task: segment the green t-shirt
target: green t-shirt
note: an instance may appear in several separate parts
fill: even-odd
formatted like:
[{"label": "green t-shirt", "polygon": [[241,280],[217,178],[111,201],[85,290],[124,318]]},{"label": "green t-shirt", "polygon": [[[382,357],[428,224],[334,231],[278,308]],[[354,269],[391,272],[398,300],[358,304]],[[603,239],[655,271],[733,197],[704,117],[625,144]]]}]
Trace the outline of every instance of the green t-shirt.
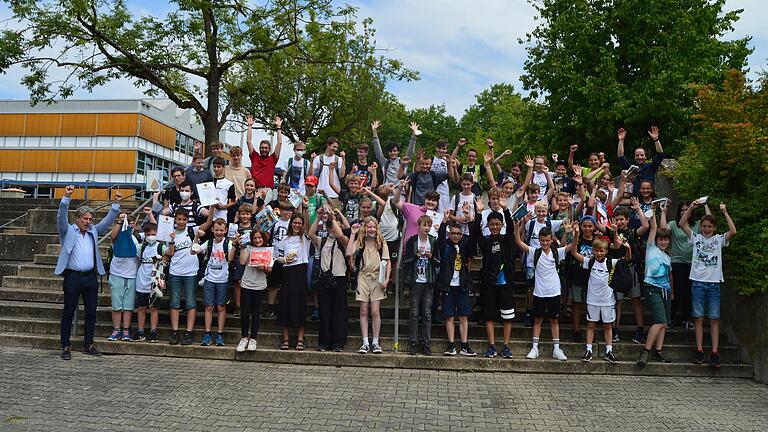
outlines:
[{"label": "green t-shirt", "polygon": [[[688,240],[688,238],[683,230],[678,225],[676,221],[670,221],[668,225],[672,233],[672,237],[670,243],[669,250],[672,262],[673,263],[691,264],[692,260],[693,246]],[[693,233],[699,233],[699,222],[696,222],[692,229]]]},{"label": "green t-shirt", "polygon": [[317,209],[325,203],[325,198],[318,194],[316,194],[312,197],[308,198],[308,212],[310,220],[309,221],[310,226],[313,224],[317,215]]}]

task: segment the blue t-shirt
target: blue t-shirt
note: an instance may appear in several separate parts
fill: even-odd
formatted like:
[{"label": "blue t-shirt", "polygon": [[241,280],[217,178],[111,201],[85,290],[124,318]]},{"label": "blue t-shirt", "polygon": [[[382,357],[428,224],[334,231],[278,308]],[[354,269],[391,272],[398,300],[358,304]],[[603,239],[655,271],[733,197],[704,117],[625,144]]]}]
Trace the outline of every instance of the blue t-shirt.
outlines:
[{"label": "blue t-shirt", "polygon": [[671,290],[670,278],[671,266],[671,257],[660,249],[654,242],[648,242],[645,258],[645,275],[644,282],[648,284],[662,288],[666,290]]},{"label": "blue t-shirt", "polygon": [[496,282],[496,285],[506,285],[507,281],[506,281],[504,269],[504,265],[502,264],[499,271]]}]

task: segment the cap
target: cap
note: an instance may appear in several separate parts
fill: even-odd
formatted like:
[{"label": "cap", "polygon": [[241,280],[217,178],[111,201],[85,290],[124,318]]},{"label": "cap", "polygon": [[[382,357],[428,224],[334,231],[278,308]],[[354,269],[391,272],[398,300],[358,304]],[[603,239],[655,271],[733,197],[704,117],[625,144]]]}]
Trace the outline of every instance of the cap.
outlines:
[{"label": "cap", "polygon": [[308,184],[313,186],[317,186],[318,182],[318,178],[315,176],[307,176],[305,179],[305,184]]}]

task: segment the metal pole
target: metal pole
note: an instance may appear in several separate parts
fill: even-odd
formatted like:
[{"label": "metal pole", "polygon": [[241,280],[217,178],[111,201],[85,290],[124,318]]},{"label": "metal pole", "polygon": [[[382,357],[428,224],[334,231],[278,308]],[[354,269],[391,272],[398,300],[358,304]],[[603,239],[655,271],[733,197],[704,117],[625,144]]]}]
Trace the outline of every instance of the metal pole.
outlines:
[{"label": "metal pole", "polygon": [[395,322],[394,325],[394,352],[398,354],[399,348],[399,314],[400,298],[399,300],[401,274],[402,268],[401,268],[403,249],[404,251],[404,239],[402,235],[401,235],[398,258],[397,269],[397,276],[395,286],[395,299],[396,305],[394,315]]}]

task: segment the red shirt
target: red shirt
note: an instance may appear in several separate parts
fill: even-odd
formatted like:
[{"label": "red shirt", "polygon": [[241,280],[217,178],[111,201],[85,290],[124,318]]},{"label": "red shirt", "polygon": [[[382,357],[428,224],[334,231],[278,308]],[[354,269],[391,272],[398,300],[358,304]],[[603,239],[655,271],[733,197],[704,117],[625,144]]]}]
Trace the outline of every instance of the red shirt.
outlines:
[{"label": "red shirt", "polygon": [[255,182],[257,187],[265,187],[274,188],[274,171],[279,158],[273,153],[266,157],[262,157],[259,153],[254,150],[250,154],[251,167],[250,168],[251,175]]}]

